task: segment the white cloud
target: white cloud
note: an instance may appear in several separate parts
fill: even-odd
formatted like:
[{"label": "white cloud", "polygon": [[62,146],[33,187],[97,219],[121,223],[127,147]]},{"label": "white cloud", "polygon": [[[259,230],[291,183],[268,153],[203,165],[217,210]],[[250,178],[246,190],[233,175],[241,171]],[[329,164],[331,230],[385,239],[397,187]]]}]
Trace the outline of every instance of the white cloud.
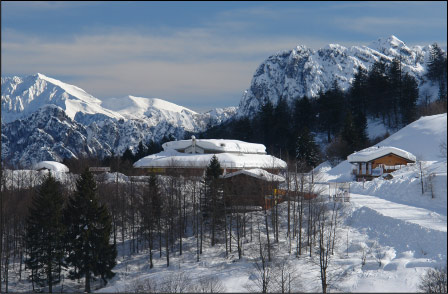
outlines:
[{"label": "white cloud", "polygon": [[373,36],[377,36],[385,31],[395,31],[400,30],[409,33],[416,30],[420,30],[439,29],[444,26],[446,27],[446,18],[445,20],[437,18],[431,19],[420,19],[405,17],[372,17],[353,17],[335,18],[334,24],[346,30],[368,34]]},{"label": "white cloud", "polygon": [[222,96],[222,93],[241,93],[249,86],[252,75],[258,65],[271,54],[284,49],[293,48],[296,42],[291,38],[261,39],[224,38],[207,30],[196,30],[190,29],[162,36],[127,32],[122,32],[103,34],[79,35],[71,39],[52,41],[8,31],[2,45],[2,72],[8,74],[16,73],[23,74],[32,74],[39,72],[51,76],[78,77],[75,82],[93,95],[107,97],[134,94],[149,96],[174,97],[181,100],[185,97],[205,97]]}]

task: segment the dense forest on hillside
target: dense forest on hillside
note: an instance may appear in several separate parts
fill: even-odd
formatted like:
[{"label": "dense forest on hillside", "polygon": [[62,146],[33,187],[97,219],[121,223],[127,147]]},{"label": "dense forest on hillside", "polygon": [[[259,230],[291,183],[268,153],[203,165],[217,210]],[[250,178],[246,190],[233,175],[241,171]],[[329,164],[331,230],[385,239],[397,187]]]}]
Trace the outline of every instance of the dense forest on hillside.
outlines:
[{"label": "dense forest on hillside", "polygon": [[[446,103],[447,99],[446,88],[446,55],[438,46],[434,44],[426,78],[439,87],[439,93],[437,99],[432,101],[427,97],[419,102],[419,90],[417,81],[410,75],[402,71],[400,59],[396,59],[388,66],[384,60],[379,60],[367,71],[362,68],[358,68],[351,87],[346,91],[341,91],[335,79],[330,90],[320,93],[317,98],[303,97],[297,97],[290,106],[281,96],[276,105],[267,99],[253,118],[242,117],[211,128],[199,135],[199,138],[221,138],[236,139],[265,144],[268,152],[285,159],[289,156],[304,159],[312,166],[325,159],[337,161],[344,158],[351,153],[374,144],[376,139],[370,141],[366,133],[367,127],[367,118],[380,119],[389,130],[397,130],[411,123],[421,116],[446,112]],[[319,133],[325,134],[327,150],[318,150],[314,137]]]}]

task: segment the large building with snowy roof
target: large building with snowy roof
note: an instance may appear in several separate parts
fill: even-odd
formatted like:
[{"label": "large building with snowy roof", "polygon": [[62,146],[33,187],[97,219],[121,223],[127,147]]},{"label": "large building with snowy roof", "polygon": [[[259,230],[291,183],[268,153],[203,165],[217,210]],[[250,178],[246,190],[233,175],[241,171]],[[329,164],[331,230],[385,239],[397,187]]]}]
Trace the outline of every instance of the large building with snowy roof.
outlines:
[{"label": "large building with snowy roof", "polygon": [[354,153],[348,156],[347,160],[356,167],[353,172],[355,175],[357,180],[365,179],[366,180],[370,180],[383,174],[392,172],[410,163],[414,163],[416,160],[415,156],[409,152],[395,147],[387,146],[373,146]]},{"label": "large building with snowy roof", "polygon": [[213,139],[196,139],[193,135],[191,140],[183,140],[167,142],[162,145],[163,151],[159,153],[147,156],[134,163],[134,167],[158,174],[164,174],[173,171],[198,175],[202,175],[214,154],[219,161],[224,174],[235,172],[240,170],[261,169],[265,170],[271,173],[277,174],[281,169],[285,169],[288,165],[284,161],[271,155],[267,155],[265,146],[261,144],[250,143],[237,140]]}]

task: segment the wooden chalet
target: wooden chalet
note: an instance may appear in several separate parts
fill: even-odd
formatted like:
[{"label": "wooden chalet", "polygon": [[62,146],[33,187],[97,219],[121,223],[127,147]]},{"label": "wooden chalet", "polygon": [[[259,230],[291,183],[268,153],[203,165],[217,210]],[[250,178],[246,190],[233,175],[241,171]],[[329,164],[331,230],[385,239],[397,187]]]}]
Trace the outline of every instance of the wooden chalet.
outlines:
[{"label": "wooden chalet", "polygon": [[357,181],[367,180],[371,180],[384,174],[390,173],[399,169],[411,163],[415,163],[416,157],[412,154],[404,150],[395,147],[385,146],[374,146],[354,153],[348,156],[348,161],[354,165],[353,173],[355,176]]}]

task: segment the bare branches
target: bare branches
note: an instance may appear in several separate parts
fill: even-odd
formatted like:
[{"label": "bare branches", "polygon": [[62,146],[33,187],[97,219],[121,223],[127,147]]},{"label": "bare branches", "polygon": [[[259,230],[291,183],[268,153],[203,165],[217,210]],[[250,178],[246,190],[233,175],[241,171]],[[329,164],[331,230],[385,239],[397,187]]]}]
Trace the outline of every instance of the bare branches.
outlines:
[{"label": "bare branches", "polygon": [[419,290],[425,293],[447,293],[447,266],[443,267],[444,268],[428,269],[426,272],[421,278],[419,286],[418,285]]}]

